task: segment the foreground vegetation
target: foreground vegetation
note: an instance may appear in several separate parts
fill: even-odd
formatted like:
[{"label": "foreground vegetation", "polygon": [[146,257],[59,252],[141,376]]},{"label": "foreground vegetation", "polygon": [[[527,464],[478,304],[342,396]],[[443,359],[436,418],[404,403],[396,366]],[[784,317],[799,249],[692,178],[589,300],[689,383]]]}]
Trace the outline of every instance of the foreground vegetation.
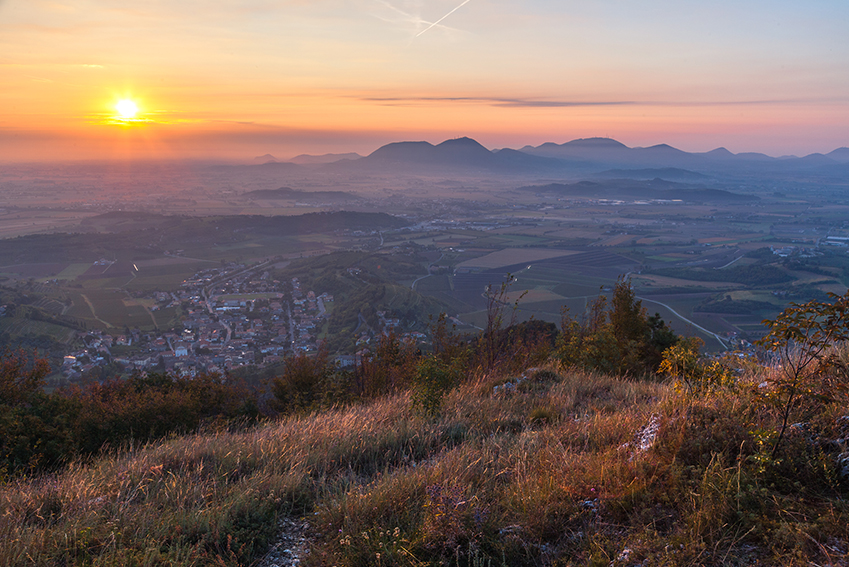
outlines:
[{"label": "foreground vegetation", "polygon": [[[485,333],[471,350],[447,335],[431,355],[415,357],[388,341],[359,375],[361,383],[382,386],[357,393],[335,384],[350,395],[347,405],[327,408],[325,397],[291,399],[291,392],[330,387],[338,377],[313,359],[296,361],[274,384],[283,417],[247,427],[220,427],[102,454],[93,460],[70,463],[56,473],[11,477],[0,489],[0,565],[250,565],[274,542],[280,517],[304,517],[310,526],[310,553],[302,561],[311,565],[776,565],[845,564],[849,559],[849,489],[845,464],[848,438],[845,353],[816,330],[846,329],[847,297],[832,304],[810,305],[775,321],[770,328],[776,364],[701,360],[694,341],[675,341],[658,365],[670,378],[662,381],[627,372],[645,362],[637,355],[668,339],[633,300],[586,324],[575,323],[539,363],[544,344],[521,333]],[[605,352],[628,363],[603,374],[589,368]],[[789,358],[808,363],[788,367]],[[505,313],[495,310],[494,323]]]}]

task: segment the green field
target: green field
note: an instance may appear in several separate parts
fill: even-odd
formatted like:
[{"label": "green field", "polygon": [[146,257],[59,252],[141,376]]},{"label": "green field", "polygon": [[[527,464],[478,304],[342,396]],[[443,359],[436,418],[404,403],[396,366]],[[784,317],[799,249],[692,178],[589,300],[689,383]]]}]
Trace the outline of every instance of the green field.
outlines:
[{"label": "green field", "polygon": [[55,279],[73,280],[87,271],[91,267],[91,263],[75,263],[70,265],[57,275]]},{"label": "green field", "polygon": [[156,322],[157,327],[161,329],[168,329],[176,326],[179,322],[182,311],[179,307],[171,307],[169,308],[161,309],[151,312]]},{"label": "green field", "polygon": [[156,326],[148,311],[133,300],[128,299],[126,293],[120,290],[100,289],[88,289],[81,291],[69,291],[73,304],[67,315],[88,321],[91,326],[105,326],[110,328],[137,327],[141,329],[151,329]]},{"label": "green field", "polygon": [[141,267],[134,278],[127,280],[124,287],[129,290],[148,291],[177,289],[187,279],[208,265],[194,261],[186,261],[186,264]]},{"label": "green field", "polygon": [[13,336],[29,336],[36,337],[44,335],[59,343],[70,343],[73,339],[76,333],[74,329],[46,322],[20,318],[6,317],[0,319],[0,332],[6,332]]}]

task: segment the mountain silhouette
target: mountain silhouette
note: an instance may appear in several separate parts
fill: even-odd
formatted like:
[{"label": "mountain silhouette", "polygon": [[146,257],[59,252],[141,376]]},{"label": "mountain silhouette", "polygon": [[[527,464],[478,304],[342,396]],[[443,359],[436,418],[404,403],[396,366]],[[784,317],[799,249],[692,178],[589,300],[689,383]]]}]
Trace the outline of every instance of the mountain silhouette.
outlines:
[{"label": "mountain silhouette", "polygon": [[525,173],[540,171],[562,169],[564,165],[558,160],[529,155],[523,152],[510,149],[491,151],[472,138],[463,137],[444,141],[436,145],[424,141],[391,143],[381,147],[368,156],[352,164],[357,168],[401,170],[409,172],[432,171],[436,168],[452,170],[460,170],[484,172]]},{"label": "mountain silhouette", "polygon": [[303,165],[311,165],[332,163],[344,160],[356,160],[362,158],[359,154],[352,152],[342,154],[331,153],[320,155],[301,154],[289,160],[292,163]]},{"label": "mountain silhouette", "polygon": [[631,148],[614,139],[600,137],[579,139],[560,144],[549,142],[536,146],[526,146],[518,150],[508,148],[491,151],[472,138],[462,137],[444,141],[436,145],[425,141],[405,141],[386,144],[365,157],[353,161],[343,160],[322,165],[338,173],[473,175],[488,173],[515,175],[537,175],[549,177],[580,176],[616,177],[610,170],[622,170],[622,177],[646,179],[655,177],[694,181],[700,176],[730,178],[749,178],[754,174],[778,178],[790,174],[823,170],[832,175],[839,175],[844,165],[849,163],[849,148],[840,148],[826,155],[814,154],[800,158],[795,156],[777,158],[753,152],[735,154],[722,147],[703,153],[686,152],[667,144]]},{"label": "mountain silhouette", "polygon": [[849,147],[842,147],[834,150],[825,155],[835,161],[842,162],[849,162]]}]

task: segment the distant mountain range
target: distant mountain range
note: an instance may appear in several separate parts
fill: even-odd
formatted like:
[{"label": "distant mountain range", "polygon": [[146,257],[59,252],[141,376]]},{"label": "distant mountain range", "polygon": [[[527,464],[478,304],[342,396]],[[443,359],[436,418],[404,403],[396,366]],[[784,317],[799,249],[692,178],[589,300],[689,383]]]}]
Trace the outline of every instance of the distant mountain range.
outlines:
[{"label": "distant mountain range", "polygon": [[330,153],[322,155],[310,155],[304,154],[297,156],[288,161],[301,165],[311,165],[332,163],[344,160],[356,160],[362,158],[359,154],[352,152],[339,154],[335,153]]},{"label": "distant mountain range", "polygon": [[759,153],[733,153],[724,148],[698,153],[686,152],[665,144],[631,148],[611,138],[593,138],[579,139],[561,144],[551,143],[514,149],[489,150],[474,139],[464,137],[445,141],[436,145],[422,141],[406,141],[386,144],[363,158],[354,153],[317,156],[301,155],[288,162],[279,162],[270,154],[254,159],[264,166],[289,167],[310,166],[342,173],[479,174],[533,175],[542,176],[587,176],[607,178],[653,179],[660,178],[694,182],[720,176],[762,176],[812,173],[838,179],[849,178],[849,148],[843,147],[826,154],[813,154],[802,157],[789,156],[772,157]]},{"label": "distant mountain range", "polygon": [[533,155],[570,160],[584,160],[596,162],[610,161],[614,162],[673,167],[677,164],[698,165],[725,162],[794,162],[798,164],[816,164],[849,162],[849,148],[840,148],[826,155],[820,154],[813,154],[803,157],[790,156],[775,158],[759,153],[745,153],[735,154],[722,147],[704,153],[688,153],[665,144],[648,147],[630,148],[615,140],[608,138],[589,138],[575,140],[562,144],[546,143],[536,147],[524,146],[520,151]]},{"label": "distant mountain range", "polygon": [[558,160],[533,155],[512,149],[490,150],[471,138],[465,137],[445,141],[437,145],[426,142],[398,142],[385,145],[362,159],[344,164],[338,162],[333,165],[360,171],[376,170],[433,173],[438,170],[463,170],[467,172],[487,173],[491,172],[512,173],[536,173],[546,171],[554,172],[563,168],[563,164]]}]

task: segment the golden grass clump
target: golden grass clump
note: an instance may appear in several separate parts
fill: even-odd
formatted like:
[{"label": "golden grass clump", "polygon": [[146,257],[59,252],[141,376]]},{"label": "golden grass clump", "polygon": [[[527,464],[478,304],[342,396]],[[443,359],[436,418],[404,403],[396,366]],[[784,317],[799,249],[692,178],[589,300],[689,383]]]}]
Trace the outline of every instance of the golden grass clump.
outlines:
[{"label": "golden grass clump", "polygon": [[0,565],[253,565],[275,539],[280,516],[308,518],[312,551],[302,560],[307,565],[625,565],[804,564],[849,562],[849,511],[846,481],[837,477],[831,446],[822,441],[837,436],[841,408],[832,404],[811,417],[810,427],[819,431],[819,442],[794,429],[780,458],[771,460],[765,448],[781,416],[761,399],[763,374],[740,376],[732,387],[716,389],[697,397],[674,391],[668,384],[565,369],[552,364],[532,371],[495,373],[462,384],[445,395],[437,414],[418,412],[407,391],[356,405],[262,423],[249,429],[188,435],[106,454],[91,462],[72,464],[55,475],[19,479],[0,487]]}]

